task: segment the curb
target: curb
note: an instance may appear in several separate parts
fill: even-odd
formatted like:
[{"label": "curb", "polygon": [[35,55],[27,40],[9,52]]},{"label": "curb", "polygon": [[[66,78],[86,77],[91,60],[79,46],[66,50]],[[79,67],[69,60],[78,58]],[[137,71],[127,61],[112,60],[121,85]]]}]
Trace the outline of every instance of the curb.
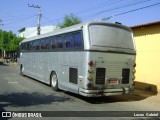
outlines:
[{"label": "curb", "polygon": [[146,91],[150,91],[156,93],[158,93],[158,86],[156,85],[147,83],[135,81],[135,85],[134,88],[137,89]]}]

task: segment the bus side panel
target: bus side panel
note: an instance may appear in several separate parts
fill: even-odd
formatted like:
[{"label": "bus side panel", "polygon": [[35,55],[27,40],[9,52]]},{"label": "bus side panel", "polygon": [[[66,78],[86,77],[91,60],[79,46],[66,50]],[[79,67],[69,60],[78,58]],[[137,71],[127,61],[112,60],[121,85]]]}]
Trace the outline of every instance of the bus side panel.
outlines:
[{"label": "bus side panel", "polygon": [[[85,76],[86,70],[86,63],[87,65],[86,58],[86,52],[82,51],[75,52],[70,51],[72,52],[62,52],[61,54],[59,53],[52,53],[52,59],[54,59],[54,61],[50,67],[50,69],[51,69],[57,73],[59,85],[59,88],[63,90],[70,91],[75,93],[79,93],[78,92],[79,87],[83,87],[84,82],[85,82],[84,80],[86,75]],[[74,75],[75,79],[73,80],[71,80]],[[75,70],[76,72],[73,71],[73,74],[72,71],[73,70]],[[83,81],[83,82],[80,83],[80,81]],[[56,56],[55,58],[53,57]]]}]

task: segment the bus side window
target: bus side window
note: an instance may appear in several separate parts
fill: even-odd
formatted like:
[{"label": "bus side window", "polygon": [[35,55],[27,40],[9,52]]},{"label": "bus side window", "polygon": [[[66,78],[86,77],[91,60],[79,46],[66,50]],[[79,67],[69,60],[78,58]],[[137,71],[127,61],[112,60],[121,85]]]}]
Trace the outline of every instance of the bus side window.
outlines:
[{"label": "bus side window", "polygon": [[21,50],[24,50],[24,43],[21,43]]},{"label": "bus side window", "polygon": [[39,50],[40,42],[40,40],[37,40],[36,42],[36,46],[35,44],[36,48],[34,49]]},{"label": "bus side window", "polygon": [[27,50],[32,50],[33,45],[32,42],[28,42],[27,45]]},{"label": "bus side window", "polygon": [[74,48],[82,48],[82,39],[81,32],[78,32],[74,33]]},{"label": "bus side window", "polygon": [[49,49],[50,38],[48,38],[50,37],[46,38],[46,42],[45,47],[47,49]]},{"label": "bus side window", "polygon": [[36,48],[36,41],[33,41],[32,48],[32,50],[35,50]]},{"label": "bus side window", "polygon": [[59,48],[63,48],[63,43],[62,36],[57,36],[57,40],[56,38],[57,42],[58,47],[57,45],[57,47]]},{"label": "bus side window", "polygon": [[43,39],[42,38],[41,42],[40,46],[41,44],[41,49],[45,49],[45,40]]},{"label": "bus side window", "polygon": [[39,50],[39,40],[35,40],[37,41],[33,41],[32,46],[32,50]]},{"label": "bus side window", "polygon": [[24,50],[27,50],[27,43],[25,41],[24,46]]},{"label": "bus side window", "polygon": [[52,49],[56,48],[56,41],[55,37],[51,37],[51,47]]},{"label": "bus side window", "polygon": [[65,44],[66,48],[73,48],[73,34],[71,33],[69,33],[65,35]]}]

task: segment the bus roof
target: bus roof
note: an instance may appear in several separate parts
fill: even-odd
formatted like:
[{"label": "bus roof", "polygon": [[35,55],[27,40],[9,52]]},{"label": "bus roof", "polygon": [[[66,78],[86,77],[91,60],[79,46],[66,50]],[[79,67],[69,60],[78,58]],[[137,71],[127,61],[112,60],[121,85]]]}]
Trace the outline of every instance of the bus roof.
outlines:
[{"label": "bus roof", "polygon": [[92,24],[103,24],[111,26],[115,26],[120,28],[125,29],[131,32],[133,31],[128,27],[120,24],[114,23],[103,22],[101,21],[102,22],[98,21],[93,21],[91,22],[86,22],[75,25],[68,27],[60,29],[58,29],[52,32],[47,33],[37,36],[29,38],[23,40],[20,44],[24,42],[35,40],[48,37],[55,35],[61,34],[69,32],[72,32],[77,30],[81,30],[84,26],[88,26]]}]

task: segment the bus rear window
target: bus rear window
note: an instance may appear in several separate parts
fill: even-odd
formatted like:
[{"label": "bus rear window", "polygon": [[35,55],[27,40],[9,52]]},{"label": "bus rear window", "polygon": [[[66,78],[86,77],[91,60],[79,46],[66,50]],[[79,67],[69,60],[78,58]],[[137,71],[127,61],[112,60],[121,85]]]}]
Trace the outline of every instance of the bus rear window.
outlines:
[{"label": "bus rear window", "polygon": [[121,48],[130,49],[134,49],[133,39],[132,36],[132,32],[126,29],[121,28],[114,26],[98,25],[91,25],[89,28],[90,33],[91,45],[94,46],[106,47]]}]

